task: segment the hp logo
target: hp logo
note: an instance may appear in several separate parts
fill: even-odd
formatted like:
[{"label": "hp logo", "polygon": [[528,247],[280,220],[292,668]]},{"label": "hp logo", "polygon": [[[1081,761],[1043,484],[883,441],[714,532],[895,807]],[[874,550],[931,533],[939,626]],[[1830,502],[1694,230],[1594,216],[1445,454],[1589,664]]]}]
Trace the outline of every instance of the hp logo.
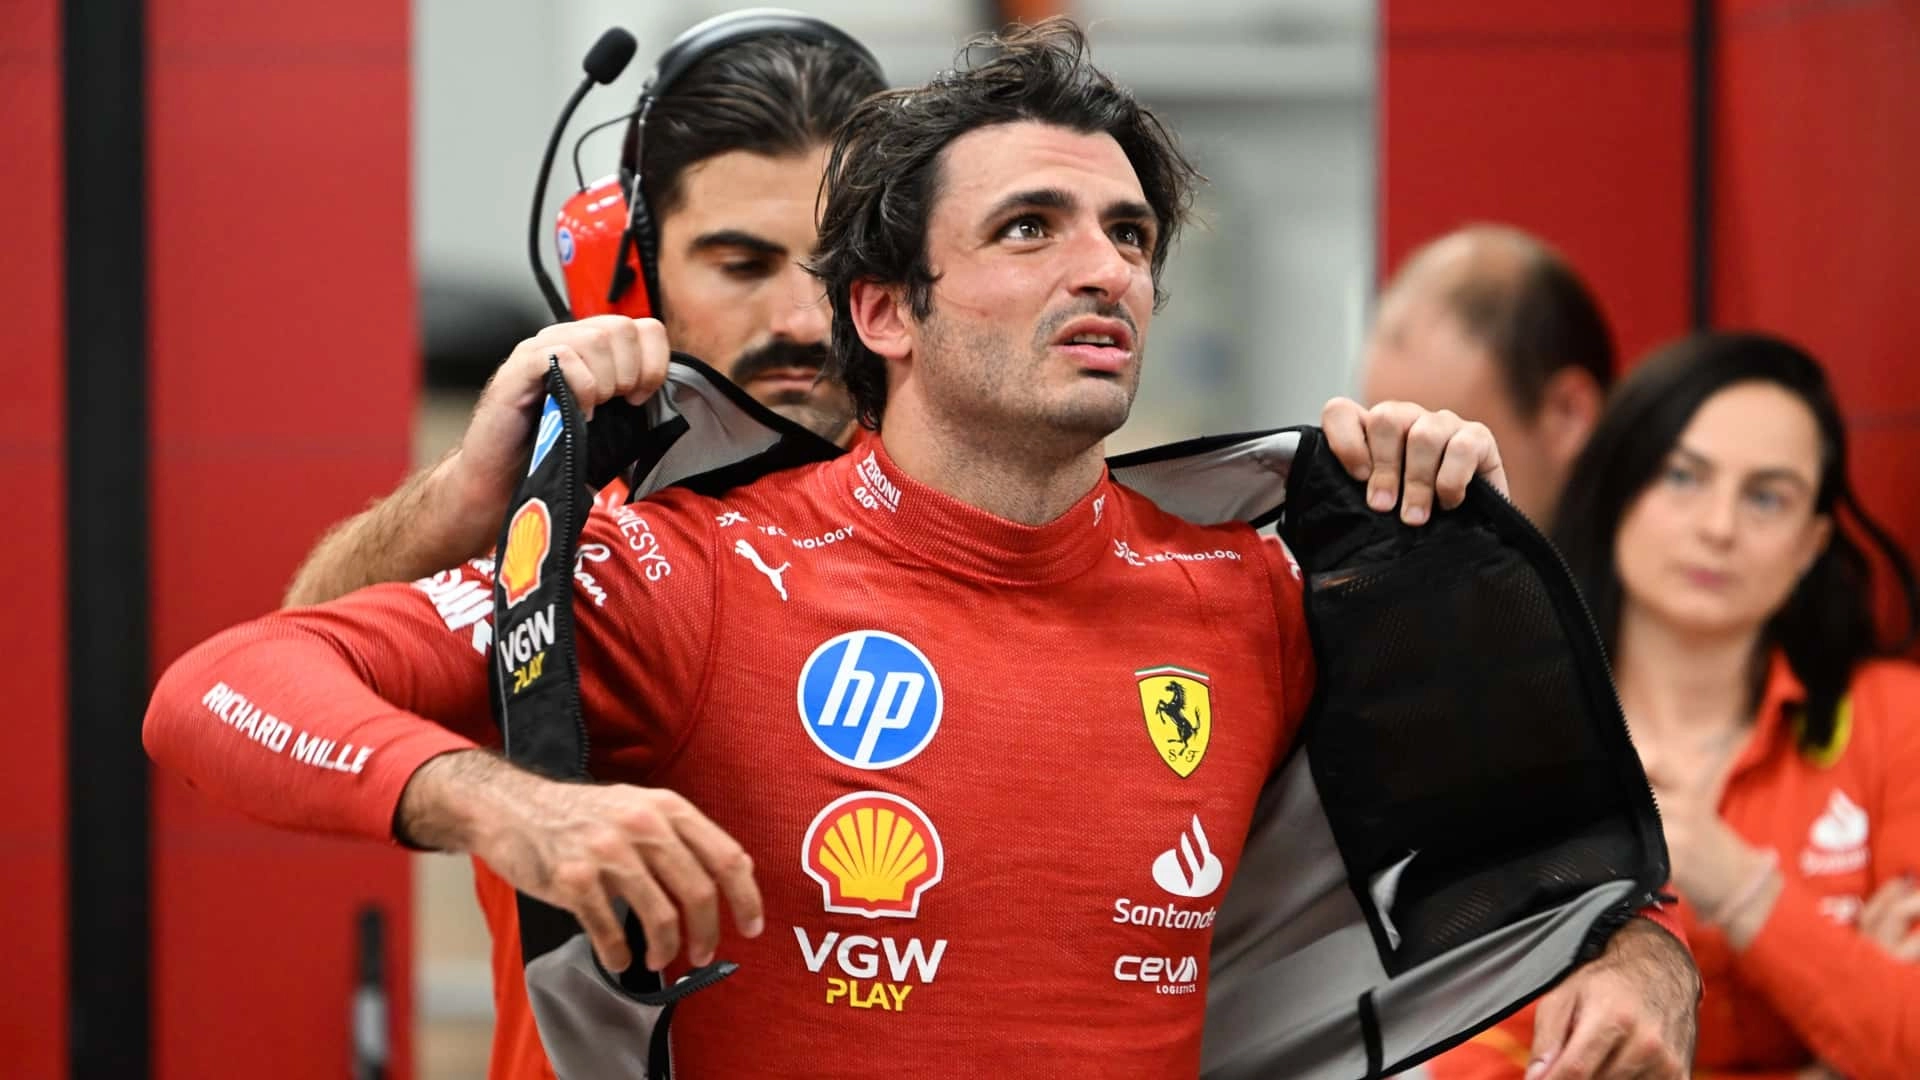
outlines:
[{"label": "hp logo", "polygon": [[943,704],[940,682],[925,654],[904,639],[881,631],[865,630],[838,635],[816,648],[805,663],[797,687],[797,703],[804,728],[819,748],[838,762],[861,769],[878,770],[900,765],[916,756],[929,744],[939,725]]}]

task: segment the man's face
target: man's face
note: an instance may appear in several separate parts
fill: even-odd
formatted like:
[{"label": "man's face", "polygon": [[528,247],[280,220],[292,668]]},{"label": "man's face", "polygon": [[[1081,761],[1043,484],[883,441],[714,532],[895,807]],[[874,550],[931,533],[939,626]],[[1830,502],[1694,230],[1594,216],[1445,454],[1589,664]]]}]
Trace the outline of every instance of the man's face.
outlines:
[{"label": "man's face", "polygon": [[815,203],[827,151],[823,145],[800,154],[772,156],[736,150],[700,161],[681,174],[681,202],[660,221],[658,272],[665,306],[664,321],[674,348],[700,357],[741,385],[754,399],[831,440],[847,434],[854,410],[842,385],[816,380],[827,359],[830,312],[820,286],[802,266],[816,245]]},{"label": "man's face", "polygon": [[929,414],[1010,440],[1074,451],[1096,444],[1124,422],[1134,396],[1154,302],[1150,263],[1158,228],[1133,168],[1114,139],[1034,122],[980,128],[953,141],[943,153],[927,235],[927,259],[936,278],[929,317],[908,327],[912,343],[905,389],[923,396]]},{"label": "man's face", "polygon": [[1389,400],[1411,401],[1433,411],[1445,409],[1488,426],[1499,448],[1515,504],[1537,522],[1547,522],[1559,493],[1560,463],[1538,443],[1536,424],[1517,409],[1492,351],[1469,337],[1455,316],[1417,284],[1393,292],[1385,299],[1369,335],[1364,356],[1361,393],[1367,405]]}]

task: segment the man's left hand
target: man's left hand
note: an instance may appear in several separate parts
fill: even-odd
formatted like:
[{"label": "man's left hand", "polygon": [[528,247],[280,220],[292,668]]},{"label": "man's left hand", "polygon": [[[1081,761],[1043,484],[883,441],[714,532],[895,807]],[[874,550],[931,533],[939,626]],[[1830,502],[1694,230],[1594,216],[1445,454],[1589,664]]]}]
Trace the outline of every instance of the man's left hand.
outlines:
[{"label": "man's left hand", "polygon": [[1431,412],[1409,402],[1382,402],[1368,409],[1347,398],[1334,398],[1324,407],[1320,423],[1330,448],[1352,476],[1368,483],[1368,504],[1382,513],[1399,504],[1401,521],[1418,526],[1429,520],[1436,496],[1442,509],[1453,509],[1462,501],[1470,481],[1477,475],[1506,495],[1507,481],[1495,441],[1484,424],[1467,421],[1449,411]]},{"label": "man's left hand", "polygon": [[1677,939],[1647,919],[1635,917],[1613,935],[1601,956],[1577,969],[1538,1002],[1534,1040],[1525,1080],[1684,1080],[1689,1071],[1695,1044],[1700,981],[1689,953]]}]

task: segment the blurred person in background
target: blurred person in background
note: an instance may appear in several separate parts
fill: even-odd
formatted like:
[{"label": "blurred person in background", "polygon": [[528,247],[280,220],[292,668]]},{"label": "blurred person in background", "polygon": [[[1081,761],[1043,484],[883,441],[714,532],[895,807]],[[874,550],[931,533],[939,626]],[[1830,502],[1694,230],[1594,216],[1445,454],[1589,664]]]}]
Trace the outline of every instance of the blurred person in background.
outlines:
[{"label": "blurred person in background", "polygon": [[[804,269],[816,243],[816,202],[833,133],[861,99],[886,88],[878,65],[862,48],[837,44],[840,32],[822,24],[817,34],[761,34],[721,45],[696,61],[659,93],[648,116],[639,161],[658,241],[650,303],[674,347],[706,360],[762,404],[827,438],[845,441],[855,429],[851,399],[840,383],[818,378],[826,362],[830,315],[821,285]],[[548,327],[519,348],[539,362],[501,368],[489,383],[458,448],[367,510],[330,530],[297,574],[285,599],[290,607],[322,603],[367,585],[416,580],[490,551],[526,464],[532,432],[528,416],[544,394],[545,357],[558,356],[582,401],[590,378],[631,387],[638,359],[629,318],[610,315]],[[490,1076],[521,1079],[553,1076],[526,1000],[514,889],[476,858],[475,887],[492,939],[495,1017]],[[617,481],[601,494],[604,506],[624,502],[624,485]],[[676,45],[697,39],[708,23],[687,32]]]},{"label": "blurred person in background", "polygon": [[1501,449],[1515,505],[1545,529],[1572,463],[1598,420],[1614,366],[1616,345],[1596,298],[1562,256],[1537,238],[1515,228],[1478,224],[1435,239],[1408,258],[1384,291],[1364,349],[1362,401],[1405,400],[1487,424]]},{"label": "blurred person in background", "polygon": [[[1912,927],[1920,902],[1920,673],[1879,638],[1873,618],[1870,564],[1855,536],[1878,547],[1902,586],[1910,641],[1917,610],[1909,561],[1855,500],[1848,483],[1846,429],[1820,366],[1801,349],[1770,336],[1728,333],[1695,336],[1664,348],[1624,379],[1573,471],[1553,529],[1609,647],[1624,712],[1661,808],[1681,914],[1705,982],[1696,1065],[1700,1077],[1910,1079],[1920,1066],[1920,942]],[[1428,1066],[1435,1080],[1505,1080],[1534,1075],[1529,1064],[1565,1017],[1543,1002]]]},{"label": "blurred person in background", "polygon": [[[638,156],[647,203],[658,234],[652,306],[674,348],[705,360],[762,404],[829,439],[845,441],[856,432],[850,398],[838,382],[818,378],[826,362],[830,315],[820,286],[804,268],[816,240],[816,204],[831,136],[858,101],[886,87],[876,61],[841,31],[802,17],[822,28],[817,35],[762,34],[724,45],[695,62],[655,99]],[[525,463],[531,430],[525,418],[544,393],[538,378],[518,381],[495,375],[474,415],[496,421],[472,426],[456,449],[362,513],[331,528],[296,574],[285,598],[289,606],[318,603],[377,582],[413,580],[489,551]],[[571,380],[614,373],[588,371],[580,360],[617,320],[607,317],[550,326],[530,340],[559,356]],[[524,408],[489,409],[487,399],[509,401]],[[711,22],[689,31],[680,41],[694,40]]]}]

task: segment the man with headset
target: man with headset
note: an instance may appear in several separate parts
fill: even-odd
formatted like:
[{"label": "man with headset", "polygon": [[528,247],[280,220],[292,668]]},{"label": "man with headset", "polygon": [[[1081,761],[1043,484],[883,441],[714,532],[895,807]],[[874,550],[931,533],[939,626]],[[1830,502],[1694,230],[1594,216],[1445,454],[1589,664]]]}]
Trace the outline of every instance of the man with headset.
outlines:
[{"label": "man with headset", "polygon": [[[859,100],[887,86],[879,64],[862,44],[824,20],[763,10],[710,19],[686,31],[662,54],[650,79],[624,141],[620,175],[580,193],[563,211],[559,251],[573,312],[583,320],[550,326],[522,345],[519,353],[558,357],[581,388],[638,358],[630,349],[634,325],[670,336],[676,347],[709,361],[762,404],[829,439],[845,441],[856,431],[849,397],[841,384],[817,378],[825,363],[830,314],[821,287],[803,267],[815,246],[815,203],[833,133]],[[368,584],[420,578],[488,551],[525,463],[528,411],[542,392],[537,370],[529,380],[507,365],[489,383],[460,447],[363,513],[336,526],[317,546],[288,589],[289,606],[321,603]],[[553,1075],[535,1029],[523,982],[513,888],[476,858],[476,890],[492,933],[496,1022],[489,1075],[516,1080]],[[602,497],[609,507],[623,500],[618,481]],[[630,315],[658,318],[636,324]]]},{"label": "man with headset", "polygon": [[[653,316],[676,348],[706,360],[771,409],[831,440],[846,441],[856,429],[845,388],[817,377],[826,362],[829,314],[820,285],[803,268],[815,244],[815,205],[831,135],[857,102],[887,85],[877,60],[854,38],[818,18],[760,9],[712,18],[687,30],[663,53],[643,97],[624,142],[620,177],[594,185],[567,205],[558,244],[576,321],[547,327],[522,347],[558,355],[574,380],[594,377],[587,360],[619,350],[606,328],[630,322],[607,315]],[[335,526],[315,548],[288,588],[289,606],[319,603],[372,583],[416,579],[490,549],[530,437],[523,416],[539,399],[538,380],[514,380],[505,368],[489,384],[460,446],[369,509]]]}]

